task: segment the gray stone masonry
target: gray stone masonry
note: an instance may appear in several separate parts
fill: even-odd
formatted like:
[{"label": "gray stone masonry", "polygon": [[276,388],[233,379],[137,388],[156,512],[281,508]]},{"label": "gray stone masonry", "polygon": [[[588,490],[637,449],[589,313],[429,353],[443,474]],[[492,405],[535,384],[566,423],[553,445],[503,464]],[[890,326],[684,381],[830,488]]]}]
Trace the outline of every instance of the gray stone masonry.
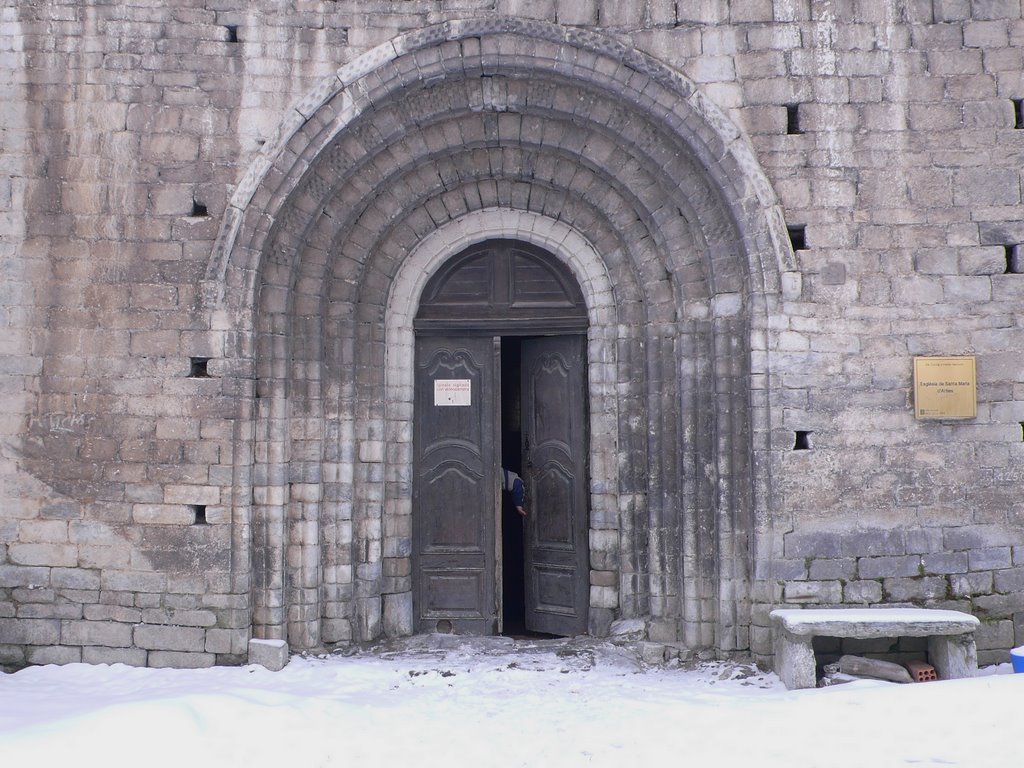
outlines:
[{"label": "gray stone masonry", "polygon": [[[98,2],[24,0],[0,8],[0,667],[82,662],[202,668],[284,653],[411,633],[417,604],[413,564],[414,322],[425,280],[455,253],[485,237],[527,240],[567,265],[587,303],[588,530],[587,630],[597,635],[635,619],[657,645],[774,660],[772,609],[900,606],[956,610],[978,616],[977,660],[997,663],[1024,640],[1024,197],[1024,18],[1017,0],[703,0],[696,2],[406,0]],[[916,420],[913,361],[916,356],[972,356],[976,362],[975,418]],[[932,664],[969,663],[968,650],[935,646]]]}]

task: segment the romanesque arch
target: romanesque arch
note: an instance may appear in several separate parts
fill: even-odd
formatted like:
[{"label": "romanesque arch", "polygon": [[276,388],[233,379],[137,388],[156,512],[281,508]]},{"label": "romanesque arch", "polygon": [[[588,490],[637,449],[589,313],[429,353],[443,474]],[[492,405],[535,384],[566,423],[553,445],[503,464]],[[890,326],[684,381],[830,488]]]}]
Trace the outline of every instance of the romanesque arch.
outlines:
[{"label": "romanesque arch", "polygon": [[207,299],[218,321],[237,330],[236,371],[253,389],[242,392],[234,486],[236,568],[242,584],[251,576],[254,635],[287,638],[294,648],[408,632],[412,399],[408,375],[412,321],[422,287],[439,264],[468,244],[496,236],[541,244],[572,269],[584,292],[591,324],[588,345],[591,431],[613,437],[591,452],[591,632],[602,634],[616,618],[646,617],[653,637],[727,649],[746,647],[746,592],[750,570],[749,535],[767,495],[767,479],[756,474],[755,456],[767,450],[767,390],[751,384],[767,367],[758,339],[791,257],[775,197],[740,132],[683,76],[609,38],[545,23],[497,18],[447,23],[402,36],[346,65],[295,106],[232,197],[207,274]]}]

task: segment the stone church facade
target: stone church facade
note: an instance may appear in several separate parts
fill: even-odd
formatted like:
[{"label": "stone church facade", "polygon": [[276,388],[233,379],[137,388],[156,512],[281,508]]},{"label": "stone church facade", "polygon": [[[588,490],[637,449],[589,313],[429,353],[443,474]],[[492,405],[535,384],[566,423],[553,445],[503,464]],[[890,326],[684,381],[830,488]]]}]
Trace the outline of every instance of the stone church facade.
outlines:
[{"label": "stone church facade", "polygon": [[[621,619],[641,620],[651,641],[768,660],[771,607],[915,605],[962,609],[980,617],[979,660],[997,662],[1024,639],[1024,339],[1020,332],[1024,277],[1021,169],[1024,156],[1024,22],[1020,0],[636,0],[381,0],[26,2],[0,9],[0,665],[87,662],[186,667],[244,662],[250,638],[283,639],[295,651],[435,630],[499,632],[512,583],[500,574],[502,527],[472,494],[497,502],[498,435],[521,409],[543,426],[565,413],[576,457],[528,482],[541,537],[559,537],[573,561],[543,564],[525,602],[572,603],[575,631],[605,637]],[[974,360],[973,418],[917,418],[913,374],[915,357]],[[542,414],[535,400],[508,402],[528,346],[560,338],[582,361],[562,406]],[[564,530],[538,511],[570,485],[574,508]],[[464,400],[442,409],[434,379],[465,383]],[[449,345],[432,359],[449,374],[430,374],[425,340]],[[432,466],[431,428],[454,456]],[[455,433],[467,413],[479,439]],[[544,371],[562,370],[542,351]]]}]

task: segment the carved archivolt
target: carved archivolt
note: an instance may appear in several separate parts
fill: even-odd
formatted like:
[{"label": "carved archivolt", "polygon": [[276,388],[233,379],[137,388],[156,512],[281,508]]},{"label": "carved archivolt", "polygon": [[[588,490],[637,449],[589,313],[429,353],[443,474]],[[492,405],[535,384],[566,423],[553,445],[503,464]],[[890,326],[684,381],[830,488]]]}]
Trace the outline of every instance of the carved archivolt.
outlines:
[{"label": "carved archivolt", "polygon": [[677,72],[604,36],[542,23],[502,18],[443,24],[398,38],[341,68],[294,107],[234,193],[206,274],[210,311],[238,330],[237,356],[254,370],[257,396],[245,404],[239,421],[235,498],[240,520],[235,541],[253,578],[254,627],[258,636],[285,637],[299,647],[405,630],[398,617],[408,596],[412,325],[424,284],[449,257],[481,240],[506,236],[542,246],[567,266],[580,285],[587,309],[591,433],[610,436],[591,447],[591,567],[615,573],[615,584],[591,591],[598,617],[649,616],[660,632],[699,645],[735,646],[742,617],[747,552],[758,482],[751,457],[767,444],[767,432],[752,427],[752,411],[767,407],[767,393],[750,390],[751,347],[792,259],[778,203],[744,136],[694,85]]}]

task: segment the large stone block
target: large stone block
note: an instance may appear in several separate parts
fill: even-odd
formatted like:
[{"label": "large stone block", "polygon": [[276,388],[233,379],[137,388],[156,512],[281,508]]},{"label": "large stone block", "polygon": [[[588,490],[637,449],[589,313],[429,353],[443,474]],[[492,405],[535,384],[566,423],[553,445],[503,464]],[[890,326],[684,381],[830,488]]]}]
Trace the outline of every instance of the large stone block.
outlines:
[{"label": "large stone block", "polygon": [[35,588],[49,586],[51,570],[46,567],[38,567],[11,565],[0,565],[0,588],[23,587],[30,587]]},{"label": "large stone block", "polygon": [[903,532],[899,530],[854,530],[843,535],[841,547],[843,556],[873,556],[871,557],[901,555],[905,553],[905,542]]},{"label": "large stone block", "polygon": [[217,616],[215,612],[208,610],[200,610],[153,608],[142,610],[142,619],[143,623],[156,625],[163,624],[175,625],[183,627],[214,627],[217,623]]},{"label": "large stone block", "polygon": [[207,630],[206,645],[206,652],[221,655],[238,655],[247,653],[248,639],[248,631],[244,629],[214,629]]},{"label": "large stone block", "polygon": [[947,549],[960,550],[991,548],[1019,544],[1020,533],[1003,527],[994,525],[976,525],[948,528],[943,529],[944,544]]},{"label": "large stone block", "polygon": [[149,652],[147,660],[148,666],[160,668],[164,667],[188,669],[213,667],[216,662],[215,654],[205,653],[196,653],[173,651],[154,650]]},{"label": "large stone block", "polygon": [[968,275],[995,275],[1004,273],[1007,265],[1004,248],[1000,246],[993,247],[989,246],[972,248],[963,248],[959,250],[959,266],[961,273]]},{"label": "large stone block", "polygon": [[91,664],[124,664],[129,666],[146,667],[148,654],[145,650],[133,648],[114,648],[102,646],[103,647],[85,647],[81,649],[83,662]]},{"label": "large stone block", "polygon": [[993,589],[993,572],[976,572],[963,574],[953,574],[949,576],[950,586],[953,595],[957,597],[964,597],[991,593]]},{"label": "large stone block", "polygon": [[181,504],[134,504],[132,510],[132,518],[136,523],[145,524],[177,525],[181,526],[193,524],[195,520],[195,511],[189,506]]},{"label": "large stone block", "polygon": [[79,564],[78,553],[78,547],[72,544],[31,544],[13,543],[8,546],[8,558],[10,562],[17,565],[36,566],[74,567]]},{"label": "large stone block", "polygon": [[778,627],[774,633],[773,645],[774,649],[774,670],[788,689],[814,688],[816,684],[815,667],[815,657],[812,645],[812,638],[793,635]]},{"label": "large stone block", "polygon": [[61,625],[61,644],[69,646],[87,646],[127,647],[132,645],[132,625],[114,622],[82,620],[83,621],[64,621]]},{"label": "large stone block", "polygon": [[0,620],[0,645],[58,645],[60,641],[60,621],[56,619],[12,619]]},{"label": "large stone block", "polygon": [[946,22],[962,21],[971,18],[971,6],[974,4],[969,0],[934,0],[933,5],[934,19],[937,23]]},{"label": "large stone block", "polygon": [[808,570],[808,576],[810,580],[847,580],[855,578],[856,570],[856,560],[852,558],[842,559],[817,559],[811,560]]},{"label": "large stone block", "polygon": [[869,580],[865,581],[852,581],[848,582],[843,585],[843,602],[852,603],[859,603],[876,604],[881,602],[883,597],[882,584],[878,581]]},{"label": "large stone block", "polygon": [[991,548],[970,550],[968,554],[970,571],[979,571],[1008,568],[1012,563],[1011,547],[993,547]]},{"label": "large stone block", "polygon": [[970,633],[956,636],[935,636],[929,637],[928,650],[928,658],[935,667],[940,679],[956,679],[969,678],[977,674],[978,662],[978,655],[974,636]]},{"label": "large stone block", "polygon": [[191,504],[216,505],[220,503],[220,488],[214,486],[192,485],[166,485],[164,491],[165,501],[170,504]]},{"label": "large stone block", "polygon": [[52,568],[51,573],[51,584],[56,589],[95,590],[100,589],[100,576],[98,571],[94,570],[79,568],[72,569],[68,568]]},{"label": "large stone block", "polygon": [[906,577],[920,575],[922,566],[922,557],[915,555],[910,555],[899,557],[863,557],[858,560],[858,573],[861,579],[869,579],[901,576]]},{"label": "large stone block", "polygon": [[83,615],[83,607],[80,603],[63,600],[47,603],[32,603],[23,601],[17,612],[18,618],[34,618],[81,619]]},{"label": "large stone block", "polygon": [[31,645],[26,652],[26,663],[34,665],[45,665],[49,664],[60,665],[82,662],[82,648],[62,646],[36,647]]},{"label": "large stone block", "polygon": [[17,537],[19,541],[26,543],[64,543],[68,541],[68,523],[63,520],[28,520],[17,523]]},{"label": "large stone block", "polygon": [[248,659],[250,664],[257,664],[266,668],[271,671],[280,671],[288,664],[288,649],[287,642],[283,640],[250,639],[248,646]]},{"label": "large stone block", "polygon": [[836,604],[842,602],[842,584],[838,581],[795,581],[786,583],[784,595],[785,603],[809,603]]},{"label": "large stone block", "polygon": [[413,634],[414,624],[412,591],[394,594],[384,594],[383,599],[383,626],[386,637],[398,637]]},{"label": "large stone block", "polygon": [[968,560],[967,553],[961,552],[954,553],[930,553],[922,556],[921,561],[925,574],[951,574],[966,573],[968,569]]},{"label": "large stone block", "polygon": [[147,625],[141,624],[134,627],[134,645],[149,650],[193,652],[203,652],[205,648],[205,629],[190,627]]},{"label": "large stone block", "polygon": [[781,559],[783,560],[760,561],[755,564],[755,578],[760,579],[790,580],[803,579],[807,577],[807,561],[803,559]]},{"label": "large stone block", "polygon": [[1001,593],[1017,593],[1024,592],[1024,567],[1015,567],[1002,570],[997,570],[992,573],[995,591]]},{"label": "large stone block", "polygon": [[167,574],[141,571],[129,571],[103,570],[101,577],[101,589],[115,591],[161,593],[166,589],[167,581]]},{"label": "large stone block", "polygon": [[1006,649],[1013,647],[1014,641],[1014,624],[1010,619],[984,621],[975,634],[978,650]]},{"label": "large stone block", "polygon": [[350,619],[344,618],[330,618],[321,621],[321,634],[322,640],[326,643],[334,643],[351,641],[353,638],[353,633]]},{"label": "large stone block", "polygon": [[590,586],[590,605],[597,608],[604,608],[613,609],[618,606],[618,589],[614,587],[610,587]]},{"label": "large stone block", "polygon": [[[131,549],[126,545],[107,547],[83,545],[79,547],[79,564],[84,568],[100,568],[127,569],[131,562]],[[102,577],[100,577],[100,585],[102,585]]]},{"label": "large stone block", "polygon": [[9,667],[13,669],[21,667],[26,664],[25,658],[26,656],[25,647],[21,645],[10,645],[0,644],[0,672],[6,671],[5,668]]},{"label": "large stone block", "polygon": [[139,623],[142,619],[142,611],[136,608],[109,604],[84,605],[84,618],[91,621],[104,621],[108,620],[130,624]]},{"label": "large stone block", "polygon": [[790,558],[835,558],[841,555],[843,535],[837,532],[811,532],[809,533],[791,533],[785,536],[785,557]]},{"label": "large stone block", "polygon": [[947,590],[947,582],[944,577],[936,576],[929,577],[907,578],[889,578],[883,579],[883,588],[888,600],[895,602],[912,602],[945,599]]}]

